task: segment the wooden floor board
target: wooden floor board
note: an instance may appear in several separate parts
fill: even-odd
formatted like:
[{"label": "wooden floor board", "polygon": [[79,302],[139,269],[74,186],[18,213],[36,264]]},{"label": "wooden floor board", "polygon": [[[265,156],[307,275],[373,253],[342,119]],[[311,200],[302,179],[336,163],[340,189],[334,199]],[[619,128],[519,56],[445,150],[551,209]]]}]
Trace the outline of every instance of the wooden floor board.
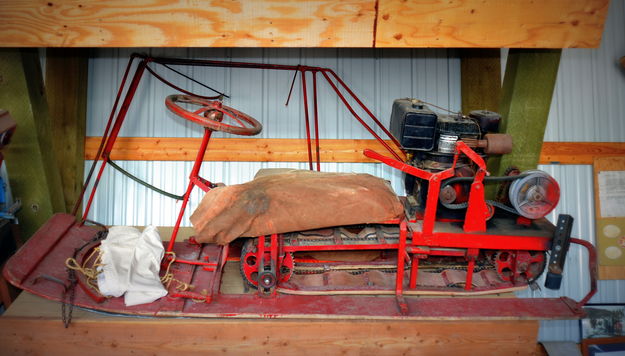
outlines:
[{"label": "wooden floor board", "polygon": [[60,319],[60,305],[24,292],[0,319],[0,355],[15,355],[27,354],[38,355],[131,355],[208,354],[317,355],[321,354],[368,355],[448,355],[451,351],[455,355],[499,355],[504,354],[529,355],[535,353],[538,321],[405,321],[289,320],[204,319],[182,318],[142,318],[115,316],[75,309],[73,322],[68,329],[64,328]]}]

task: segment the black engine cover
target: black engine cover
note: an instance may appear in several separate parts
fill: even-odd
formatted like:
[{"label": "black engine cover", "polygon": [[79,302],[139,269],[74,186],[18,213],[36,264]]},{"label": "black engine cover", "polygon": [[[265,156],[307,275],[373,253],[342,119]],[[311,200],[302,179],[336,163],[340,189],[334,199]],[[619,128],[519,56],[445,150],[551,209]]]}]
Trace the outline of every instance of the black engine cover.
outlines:
[{"label": "black engine cover", "polygon": [[407,150],[426,151],[434,150],[435,142],[436,127],[438,118],[436,114],[424,105],[416,100],[406,98],[394,100],[390,123],[390,131],[398,140],[403,148]]}]

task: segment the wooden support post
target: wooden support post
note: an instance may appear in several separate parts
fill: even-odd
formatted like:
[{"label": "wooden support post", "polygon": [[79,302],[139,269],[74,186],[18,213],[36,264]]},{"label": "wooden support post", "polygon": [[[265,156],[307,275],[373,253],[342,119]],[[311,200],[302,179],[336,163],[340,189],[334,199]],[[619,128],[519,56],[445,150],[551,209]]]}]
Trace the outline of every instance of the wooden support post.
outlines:
[{"label": "wooden support post", "polygon": [[523,50],[511,49],[509,52],[499,108],[499,112],[502,116],[500,132],[510,134],[513,138],[514,145],[512,153],[501,156],[494,156],[489,158],[488,170],[493,176],[502,175],[507,168],[513,165],[522,170],[535,169],[539,161],[543,139],[559,65],[561,50]]},{"label": "wooden support post", "polygon": [[467,114],[473,110],[481,110],[483,109],[498,112],[501,89],[501,62],[499,49],[464,49],[460,51],[461,59],[461,83],[462,113]]},{"label": "wooden support post", "polygon": [[65,203],[65,212],[71,211],[79,196],[82,185],[84,172],[84,147],[86,124],[88,53],[86,49],[56,48],[47,48],[46,53],[46,78],[45,83],[50,115],[52,144],[60,174]]},{"label": "wooden support post", "polygon": [[17,128],[12,140],[4,151],[9,177],[9,182],[14,198],[22,201],[22,210],[17,214],[23,237],[28,238],[54,213],[64,211],[63,193],[61,189],[60,178],[52,148],[50,126],[48,118],[48,110],[39,57],[37,50],[1,49],[0,54],[0,108],[7,109],[17,123]]}]

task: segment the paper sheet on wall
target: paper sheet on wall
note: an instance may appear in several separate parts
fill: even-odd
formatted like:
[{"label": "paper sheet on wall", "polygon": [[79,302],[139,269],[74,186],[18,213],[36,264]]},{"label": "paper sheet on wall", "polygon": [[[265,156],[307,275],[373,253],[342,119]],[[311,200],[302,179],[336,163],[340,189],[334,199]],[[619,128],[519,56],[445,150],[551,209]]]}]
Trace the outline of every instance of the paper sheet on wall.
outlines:
[{"label": "paper sheet on wall", "polygon": [[602,171],[598,173],[598,180],[600,204],[601,218],[612,217],[625,217],[625,171]]}]

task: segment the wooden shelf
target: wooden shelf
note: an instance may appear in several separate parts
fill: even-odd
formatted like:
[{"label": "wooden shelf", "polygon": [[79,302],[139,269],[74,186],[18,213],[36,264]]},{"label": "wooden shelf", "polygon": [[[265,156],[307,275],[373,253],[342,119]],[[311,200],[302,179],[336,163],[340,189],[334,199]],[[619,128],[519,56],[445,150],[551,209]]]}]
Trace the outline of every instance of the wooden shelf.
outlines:
[{"label": "wooden shelf", "polygon": [[389,355],[407,354],[448,355],[451,351],[455,355],[534,354],[539,321],[519,320],[481,321],[445,321],[351,320],[274,320],[167,318],[138,318],[107,315],[76,309],[70,328],[64,329],[60,316],[60,304],[23,292],[0,319],[0,343],[7,354],[61,354],[66,355],[135,354],[167,354],[182,353],[186,355],[220,353],[247,354],[298,354],[302,355],[333,354],[366,354]]}]

